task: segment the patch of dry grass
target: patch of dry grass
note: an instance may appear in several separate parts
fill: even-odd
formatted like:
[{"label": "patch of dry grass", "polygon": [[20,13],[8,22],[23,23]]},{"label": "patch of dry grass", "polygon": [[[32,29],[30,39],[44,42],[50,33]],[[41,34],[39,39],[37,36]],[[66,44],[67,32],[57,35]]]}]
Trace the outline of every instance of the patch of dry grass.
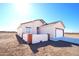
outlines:
[{"label": "patch of dry grass", "polygon": [[75,38],[79,38],[79,33],[65,33],[64,36],[67,37]]},{"label": "patch of dry grass", "polygon": [[19,43],[16,37],[16,33],[0,33],[0,55],[3,56],[7,55],[8,56],[26,56],[30,55],[35,56],[33,55],[38,56],[36,55],[43,56],[50,56],[50,55],[54,56],[58,56],[62,55],[60,56],[67,55],[72,55],[70,56],[74,55],[78,55],[79,57],[79,46],[73,45],[71,46],[73,47],[56,47],[49,45],[43,47],[39,47],[37,50],[39,51],[35,53],[34,53],[28,44],[19,44]]}]

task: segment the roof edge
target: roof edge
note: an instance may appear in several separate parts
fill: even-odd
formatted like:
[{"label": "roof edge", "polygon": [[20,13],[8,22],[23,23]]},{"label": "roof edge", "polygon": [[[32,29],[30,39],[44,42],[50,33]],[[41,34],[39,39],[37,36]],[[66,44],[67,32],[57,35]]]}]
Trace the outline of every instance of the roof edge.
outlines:
[{"label": "roof edge", "polygon": [[46,25],[42,25],[44,26],[52,24],[55,24],[61,22],[63,25],[65,29],[64,23],[62,21],[58,20],[58,21],[53,22],[45,24]]},{"label": "roof edge", "polygon": [[45,24],[46,22],[42,19],[38,19],[30,21],[26,22],[20,24],[22,25],[28,23],[30,23],[36,21],[40,21]]},{"label": "roof edge", "polygon": [[41,21],[44,25],[47,24],[43,19],[37,19],[35,20],[30,21],[22,23],[21,23],[17,29],[22,25],[28,23],[30,23],[36,21]]}]

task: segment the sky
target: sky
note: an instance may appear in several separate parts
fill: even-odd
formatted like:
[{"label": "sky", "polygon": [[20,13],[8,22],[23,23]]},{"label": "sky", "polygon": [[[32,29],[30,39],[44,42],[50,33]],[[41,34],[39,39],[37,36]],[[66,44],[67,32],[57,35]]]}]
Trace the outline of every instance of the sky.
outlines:
[{"label": "sky", "polygon": [[37,19],[42,19],[48,23],[56,21],[63,21],[63,22],[65,26],[65,32],[79,32],[79,25],[78,27],[79,23],[79,4],[77,3],[0,3],[0,31],[16,31],[18,26],[19,26],[19,24],[24,22],[31,21]]}]

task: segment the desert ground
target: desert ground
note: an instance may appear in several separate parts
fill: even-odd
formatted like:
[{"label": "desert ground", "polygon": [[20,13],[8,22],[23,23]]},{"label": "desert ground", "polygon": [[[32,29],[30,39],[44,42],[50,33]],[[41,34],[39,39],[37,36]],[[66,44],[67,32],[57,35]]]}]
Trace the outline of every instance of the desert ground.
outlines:
[{"label": "desert ground", "polygon": [[79,33],[65,33],[65,35],[64,33],[65,37],[77,38],[79,38]]},{"label": "desert ground", "polygon": [[[0,32],[0,56],[79,56],[79,45],[68,42],[63,41],[59,40],[61,41],[49,41],[41,43],[39,43],[31,45],[28,44],[22,40],[20,40],[20,39],[16,34],[16,32]],[[68,37],[66,36],[70,37],[79,38],[79,34],[77,33],[78,34],[74,33],[76,34],[71,33],[73,34],[66,33],[65,36]]]}]

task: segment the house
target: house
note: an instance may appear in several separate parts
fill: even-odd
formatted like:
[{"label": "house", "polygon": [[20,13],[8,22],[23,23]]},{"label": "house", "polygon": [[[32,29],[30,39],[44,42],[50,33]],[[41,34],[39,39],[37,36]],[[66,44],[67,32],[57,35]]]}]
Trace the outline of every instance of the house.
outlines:
[{"label": "house", "polygon": [[27,42],[32,43],[37,43],[41,41],[47,41],[49,38],[49,40],[53,40],[53,38],[57,38],[65,36],[64,35],[64,29],[65,27],[62,21],[58,21],[50,23],[46,23],[43,19],[38,19],[33,21],[22,23],[17,29],[17,34]]}]

